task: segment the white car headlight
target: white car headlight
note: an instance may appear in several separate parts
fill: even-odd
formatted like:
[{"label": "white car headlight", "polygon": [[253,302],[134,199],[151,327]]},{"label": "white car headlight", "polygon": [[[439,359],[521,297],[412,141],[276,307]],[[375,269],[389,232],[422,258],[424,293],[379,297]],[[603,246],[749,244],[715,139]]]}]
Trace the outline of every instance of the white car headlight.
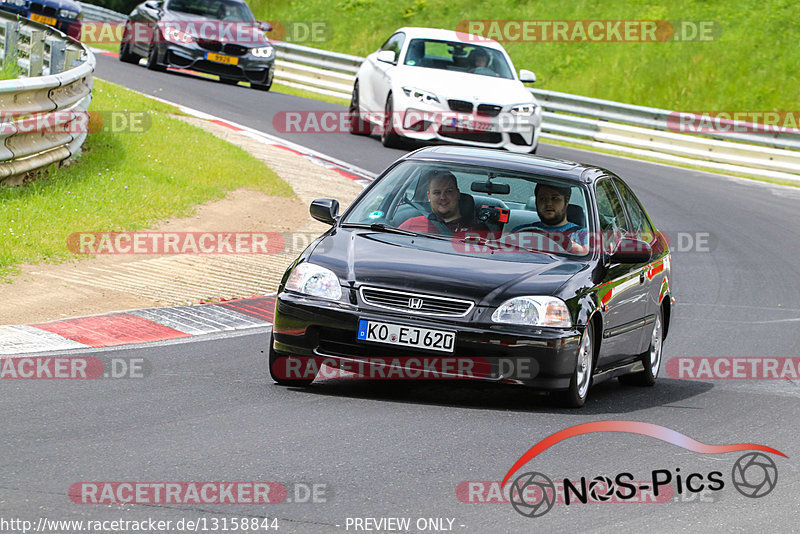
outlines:
[{"label": "white car headlight", "polygon": [[414,99],[422,103],[428,104],[432,102],[440,103],[440,99],[434,94],[430,92],[421,90],[415,88],[409,87],[403,87],[402,89],[406,96]]},{"label": "white car headlight", "polygon": [[567,306],[563,301],[557,298],[548,296],[523,296],[510,299],[497,308],[492,315],[492,321],[499,323],[518,324],[532,326],[571,327],[572,323]]},{"label": "white car headlight", "polygon": [[272,56],[274,52],[273,46],[267,46],[265,47],[255,48],[251,49],[251,53],[256,57],[263,58],[268,58]]},{"label": "white car headlight", "polygon": [[27,0],[6,0],[6,3],[20,7],[26,7],[27,4]]},{"label": "white car headlight", "polygon": [[79,16],[77,12],[65,9],[61,9],[60,12],[60,17],[62,18],[71,19],[75,19]]},{"label": "white car headlight", "polygon": [[342,290],[337,276],[329,269],[310,263],[302,263],[295,268],[290,275],[285,286],[285,289],[296,292],[318,297],[334,300],[340,300],[342,296]]},{"label": "white car headlight", "polygon": [[181,44],[191,44],[195,42],[195,38],[191,35],[174,28],[169,28],[164,31],[164,37],[169,41]]},{"label": "white car headlight", "polygon": [[521,104],[512,107],[510,111],[512,114],[526,116],[530,116],[535,112],[536,108],[536,104]]}]

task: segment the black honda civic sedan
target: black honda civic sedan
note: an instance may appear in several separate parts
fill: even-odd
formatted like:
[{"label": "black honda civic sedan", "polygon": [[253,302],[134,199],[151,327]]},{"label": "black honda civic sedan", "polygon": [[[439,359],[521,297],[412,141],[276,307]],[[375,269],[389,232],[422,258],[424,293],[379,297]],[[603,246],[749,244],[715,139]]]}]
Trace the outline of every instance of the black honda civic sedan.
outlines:
[{"label": "black honda civic sedan", "polygon": [[383,172],[340,217],[336,199],[314,200],[310,215],[332,227],[312,243],[286,271],[280,284],[269,346],[269,372],[277,384],[306,387],[317,377],[363,377],[387,379],[471,379],[520,384],[552,392],[563,406],[582,407],[592,384],[615,376],[630,384],[653,386],[661,367],[662,343],[668,333],[672,306],[669,247],[628,185],[615,174],[600,168],[572,162],[477,148],[441,146],[425,148],[404,156]]}]

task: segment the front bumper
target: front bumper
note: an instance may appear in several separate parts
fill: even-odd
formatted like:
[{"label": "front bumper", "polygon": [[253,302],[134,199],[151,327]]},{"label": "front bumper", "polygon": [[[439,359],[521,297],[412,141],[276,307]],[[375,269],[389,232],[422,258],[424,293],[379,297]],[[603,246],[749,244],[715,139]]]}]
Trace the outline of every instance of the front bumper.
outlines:
[{"label": "front bumper", "polygon": [[[357,361],[361,367],[380,366],[391,360],[405,362],[409,359],[432,364],[438,369],[442,369],[441,363],[454,374],[440,373],[431,378],[460,378],[523,384],[537,389],[548,390],[566,389],[574,371],[581,332],[577,329],[537,329],[511,328],[507,325],[479,324],[473,318],[486,313],[478,308],[465,319],[412,316],[396,312],[369,309],[341,302],[330,302],[283,291],[277,298],[273,331],[274,349],[278,353],[303,359],[329,360],[342,363],[342,368],[353,370]],[[379,343],[356,341],[359,319],[372,320],[456,332],[455,348],[452,353],[439,352]],[[457,372],[469,367],[472,371],[466,374]],[[471,365],[459,365],[460,361],[468,361]],[[384,375],[371,373],[370,378]]]},{"label": "front bumper", "polygon": [[235,65],[213,61],[208,59],[210,51],[206,50],[195,44],[188,45],[171,43],[165,43],[160,46],[159,55],[159,62],[170,67],[182,68],[219,76],[224,78],[261,84],[270,84],[274,74],[274,56],[269,58],[259,58],[254,56],[249,52],[239,56],[229,56],[236,59]]}]

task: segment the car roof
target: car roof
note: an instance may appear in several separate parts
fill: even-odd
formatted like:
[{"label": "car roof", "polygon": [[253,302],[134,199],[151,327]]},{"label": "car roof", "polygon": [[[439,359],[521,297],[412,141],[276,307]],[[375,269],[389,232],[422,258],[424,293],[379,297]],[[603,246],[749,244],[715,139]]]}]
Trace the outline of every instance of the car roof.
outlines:
[{"label": "car roof", "polygon": [[397,29],[394,33],[401,32],[405,33],[408,38],[426,38],[447,41],[460,41],[469,44],[484,46],[500,50],[504,50],[501,44],[494,40],[470,33],[436,28],[418,27],[405,27]]},{"label": "car roof", "polygon": [[450,145],[441,145],[422,148],[407,155],[402,159],[413,160],[424,160],[479,165],[487,165],[511,171],[535,173],[582,183],[591,183],[602,176],[614,174],[599,167],[571,161],[544,157],[530,154],[516,153],[500,150]]}]

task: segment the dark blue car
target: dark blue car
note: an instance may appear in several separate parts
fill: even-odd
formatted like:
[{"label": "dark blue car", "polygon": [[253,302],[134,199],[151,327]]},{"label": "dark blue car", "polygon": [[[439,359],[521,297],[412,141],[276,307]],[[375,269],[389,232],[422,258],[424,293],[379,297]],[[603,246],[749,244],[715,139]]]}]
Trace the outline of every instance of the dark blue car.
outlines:
[{"label": "dark blue car", "polygon": [[77,40],[81,37],[81,5],[71,0],[0,0],[0,10],[19,15],[37,22],[44,23],[54,27]]}]

